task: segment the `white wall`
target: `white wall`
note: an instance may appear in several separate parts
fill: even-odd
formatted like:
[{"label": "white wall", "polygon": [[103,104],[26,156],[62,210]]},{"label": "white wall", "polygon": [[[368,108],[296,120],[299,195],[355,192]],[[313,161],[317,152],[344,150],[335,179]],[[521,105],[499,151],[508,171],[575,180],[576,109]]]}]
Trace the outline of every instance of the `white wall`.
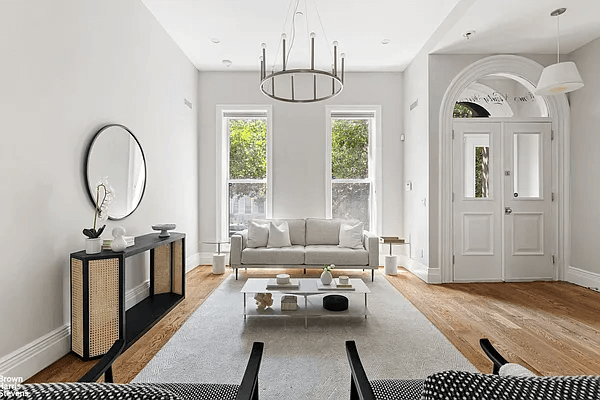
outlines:
[{"label": "white wall", "polygon": [[[1,134],[0,161],[1,186],[0,207],[4,212],[3,231],[1,242],[3,258],[0,264],[0,303],[2,307],[0,330],[0,374],[3,357],[69,323],[69,253],[85,248],[82,229],[92,227],[93,209],[87,194],[82,173],[86,147],[96,131],[107,123],[120,123],[129,127],[139,140],[144,150],[148,164],[147,189],[141,205],[133,215],[122,221],[108,221],[106,238],[114,226],[122,225],[131,236],[149,233],[153,223],[176,222],[179,231],[187,233],[187,256],[198,253],[197,91],[198,72],[139,0],[131,1],[111,0],[95,1],[64,0],[57,2],[41,0],[2,1],[0,16],[0,130]],[[128,289],[147,279],[145,268],[139,268],[143,258],[135,260],[127,268]],[[48,355],[38,354],[42,360],[36,365],[40,370],[48,360]],[[37,371],[20,369],[8,373],[24,375]],[[194,111],[183,104],[185,97],[194,103]]]},{"label": "white wall", "polygon": [[[250,105],[271,104],[273,108],[273,202],[272,213],[275,218],[288,218],[325,217],[325,179],[327,171],[325,163],[326,111],[326,105],[382,105],[383,155],[383,219],[380,233],[390,235],[402,235],[402,151],[400,137],[402,130],[402,73],[347,73],[343,92],[334,99],[313,104],[290,104],[271,100],[262,94],[258,89],[259,77],[258,72],[201,72],[199,81],[200,143],[201,168],[200,173],[200,240],[210,240],[215,238],[217,209],[216,198],[217,186],[216,165],[219,158],[215,151],[217,131],[216,105]],[[204,245],[202,252],[213,252],[213,246]]]},{"label": "white wall", "polygon": [[[428,99],[429,95],[428,78],[428,55],[419,54],[410,64],[404,72],[404,101],[403,105],[405,141],[404,146],[404,183],[412,182],[412,191],[404,191],[404,230],[406,239],[411,242],[411,255],[408,254],[408,246],[404,246],[403,254],[413,258],[405,262],[412,272],[427,280],[427,275],[421,275],[428,264],[429,223],[428,225],[429,189],[428,184],[430,171],[428,145],[429,122],[428,117],[429,108]],[[410,107],[418,100],[417,106],[411,111]]]},{"label": "white wall", "polygon": [[597,180],[600,175],[600,163],[598,159],[600,152],[600,133],[598,128],[600,124],[600,75],[597,70],[600,63],[600,39],[596,39],[572,53],[569,58],[576,63],[585,85],[582,89],[569,93],[571,108],[571,229],[572,239],[571,266],[591,274],[583,274],[587,281],[579,281],[583,285],[600,287],[600,247],[597,242],[600,219],[600,209],[597,204],[600,196],[600,187]]}]

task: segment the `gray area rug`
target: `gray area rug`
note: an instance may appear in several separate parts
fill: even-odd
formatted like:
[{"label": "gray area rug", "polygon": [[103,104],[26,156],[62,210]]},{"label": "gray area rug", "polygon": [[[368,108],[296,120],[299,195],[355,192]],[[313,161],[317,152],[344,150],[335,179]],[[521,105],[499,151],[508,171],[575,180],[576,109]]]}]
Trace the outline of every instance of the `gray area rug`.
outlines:
[{"label": "gray area rug", "polygon": [[[304,328],[304,320],[300,318],[249,317],[245,322],[242,315],[244,295],[239,292],[246,280],[240,277],[237,282],[231,274],[184,324],[133,381],[138,382],[240,383],[253,341],[263,341],[265,346],[259,377],[260,398],[264,400],[277,399],[349,399],[350,371],[345,350],[345,340],[355,340],[369,379],[400,378],[411,379],[424,377],[435,372],[450,369],[476,371],[475,367],[409,302],[381,275],[375,275],[375,282],[371,282],[370,277],[363,279],[372,292],[368,298],[371,315],[366,320],[362,317],[309,318],[308,329]],[[363,295],[350,295],[351,300],[364,301]],[[312,301],[319,301],[319,297],[312,296]]]}]

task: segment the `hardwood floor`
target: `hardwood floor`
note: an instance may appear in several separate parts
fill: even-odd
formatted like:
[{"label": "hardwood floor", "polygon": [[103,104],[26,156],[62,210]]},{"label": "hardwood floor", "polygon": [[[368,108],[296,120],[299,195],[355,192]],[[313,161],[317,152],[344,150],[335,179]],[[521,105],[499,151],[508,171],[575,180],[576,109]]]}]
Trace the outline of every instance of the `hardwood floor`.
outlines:
[{"label": "hardwood floor", "polygon": [[[211,266],[200,266],[186,274],[186,298],[180,303],[166,316],[153,327],[148,332],[121,355],[114,364],[113,378],[115,383],[128,383],[135,377],[190,316],[219,285],[230,274],[228,269],[225,275],[213,275]],[[89,370],[98,360],[84,362],[71,352],[29,379],[26,383],[51,382],[75,382]]]},{"label": "hardwood floor", "polygon": [[385,276],[388,280],[447,337],[451,343],[481,371],[487,373],[491,372],[491,364],[479,347],[479,338],[487,337],[509,361],[523,364],[540,375],[600,375],[600,293],[565,282],[491,283],[429,285],[405,270],[401,269],[397,276]]},{"label": "hardwood floor", "polygon": [[[509,361],[523,364],[541,375],[600,375],[600,293],[562,282],[450,284],[428,285],[407,271],[399,268],[399,275],[385,277],[440,330],[461,353],[481,371],[489,373],[492,366],[479,347],[478,340],[483,337],[488,337]],[[200,266],[186,275],[186,299],[131,347],[119,357],[114,366],[114,382],[125,383],[131,381],[199,306],[228,275],[213,275],[210,266]],[[76,355],[68,354],[31,378],[26,382],[75,382],[98,361],[83,362]],[[246,277],[272,276],[282,270],[251,269],[240,274]],[[285,270],[293,276],[318,276],[321,270],[310,270],[304,275],[302,269]],[[358,272],[365,279],[370,279],[370,271]],[[334,271],[335,276],[349,272]]]}]

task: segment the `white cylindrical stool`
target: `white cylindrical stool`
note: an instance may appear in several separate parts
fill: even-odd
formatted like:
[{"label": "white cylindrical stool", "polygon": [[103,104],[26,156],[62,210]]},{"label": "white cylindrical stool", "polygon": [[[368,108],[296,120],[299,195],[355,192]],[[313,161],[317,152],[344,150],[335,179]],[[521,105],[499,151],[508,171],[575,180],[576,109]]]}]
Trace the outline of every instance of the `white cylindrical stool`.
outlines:
[{"label": "white cylindrical stool", "polygon": [[397,260],[397,256],[390,255],[386,255],[385,258],[385,265],[384,263],[385,268],[384,270],[386,275],[396,275],[397,273],[397,265],[398,267]]},{"label": "white cylindrical stool", "polygon": [[213,260],[212,273],[215,274],[224,274],[225,272],[225,268],[226,254],[220,253],[222,254],[213,254]]}]

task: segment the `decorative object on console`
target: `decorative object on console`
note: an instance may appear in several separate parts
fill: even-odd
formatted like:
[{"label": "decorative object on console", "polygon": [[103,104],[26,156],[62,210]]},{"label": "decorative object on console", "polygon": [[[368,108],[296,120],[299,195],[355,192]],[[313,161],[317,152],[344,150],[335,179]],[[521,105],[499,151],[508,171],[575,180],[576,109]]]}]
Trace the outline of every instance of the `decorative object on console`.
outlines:
[{"label": "decorative object on console", "polygon": [[262,310],[260,311],[266,310],[264,309],[273,305],[272,293],[256,293],[254,297],[256,301],[257,309]]},{"label": "decorative object on console", "polygon": [[[338,41],[333,41],[333,55],[327,43],[327,39],[317,7],[313,1],[314,11],[310,9],[308,0],[290,0],[289,10],[292,14],[287,16],[283,31],[289,31],[291,36],[290,49],[286,48],[287,33],[281,34],[282,46],[278,47],[278,51],[275,57],[277,60],[279,53],[279,48],[282,48],[282,64],[281,71],[275,71],[275,61],[270,69],[267,64],[266,53],[266,43],[261,43],[262,55],[260,59],[260,66],[261,76],[260,89],[263,94],[276,100],[294,103],[308,103],[322,101],[336,96],[342,91],[344,83],[344,64],[345,54],[341,53],[341,72],[338,66]],[[288,63],[294,44],[301,46],[305,41],[296,38],[296,29],[297,23],[296,18],[301,17],[304,13],[309,14],[303,16],[306,23],[306,33],[311,32],[307,38],[310,45],[310,62],[310,68],[289,68]],[[325,65],[333,67],[331,71],[315,68],[315,32],[309,29],[309,21],[318,21],[327,47],[330,54],[333,58],[333,62],[326,60]],[[305,31],[301,27],[298,32]],[[289,20],[291,26],[287,25]]]},{"label": "decorative object on console", "polygon": [[290,275],[288,274],[279,274],[277,275],[276,276],[276,281],[278,285],[290,284]]},{"label": "decorative object on console", "polygon": [[116,190],[118,196],[113,203],[108,214],[108,219],[119,220],[128,216],[136,210],[144,195],[146,184],[146,162],[142,148],[138,140],[127,127],[117,124],[111,124],[103,127],[95,134],[87,150],[86,167],[84,176],[90,199],[94,205],[95,188],[93,183],[104,177],[108,177]]},{"label": "decorative object on console", "polygon": [[330,264],[329,266],[325,265],[323,268],[323,272],[320,277],[321,282],[325,285],[330,285],[333,279],[332,275],[330,271],[334,269],[335,268],[335,264]]},{"label": "decorative object on console", "polygon": [[111,246],[111,250],[115,252],[122,252],[126,249],[127,245],[127,244],[123,236],[126,232],[126,230],[122,227],[118,226],[118,227],[113,228],[112,233],[114,239],[112,241]]},{"label": "decorative object on console", "polygon": [[[126,247],[134,246],[135,244],[135,238],[134,236],[130,236],[124,235],[123,238],[124,239],[126,243]],[[111,250],[111,244],[112,246],[113,239],[103,239],[102,244],[102,250]]]},{"label": "decorative object on console", "polygon": [[114,198],[114,189],[110,186],[105,178],[96,184],[94,206],[95,210],[94,215],[93,227],[89,229],[83,229],[83,234],[87,236],[86,243],[86,254],[95,254],[101,252],[102,248],[102,240],[100,237],[104,230],[106,225],[104,225],[97,229],[97,223],[106,220],[108,216],[108,208],[111,202]]},{"label": "decorative object on console", "polygon": [[341,285],[348,285],[350,284],[348,276],[339,276],[338,281],[338,286]]},{"label": "decorative object on console", "polygon": [[281,310],[284,311],[295,311],[298,309],[297,298],[296,296],[292,295],[283,295],[281,301]]},{"label": "decorative object on console", "polygon": [[155,224],[157,225],[152,225],[152,229],[160,231],[159,235],[157,236],[160,238],[166,238],[170,236],[168,230],[173,230],[176,228],[176,224]]}]

